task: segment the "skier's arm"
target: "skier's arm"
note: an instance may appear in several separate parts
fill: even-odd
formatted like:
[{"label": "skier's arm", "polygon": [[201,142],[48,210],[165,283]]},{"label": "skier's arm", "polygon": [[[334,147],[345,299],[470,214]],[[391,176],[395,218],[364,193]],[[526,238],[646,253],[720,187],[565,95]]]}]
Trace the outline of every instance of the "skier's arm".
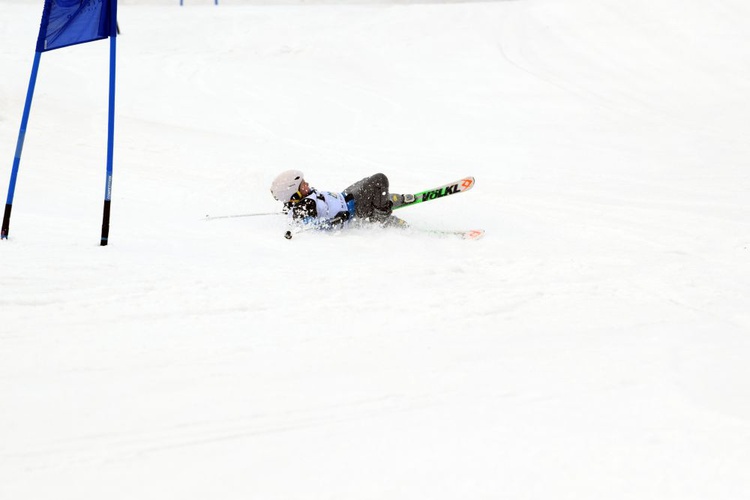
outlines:
[{"label": "skier's arm", "polygon": [[340,229],[343,225],[350,217],[350,213],[347,211],[342,211],[338,213],[333,218],[329,219],[326,223],[330,229]]},{"label": "skier's arm", "polygon": [[310,198],[304,198],[299,202],[291,206],[291,211],[293,219],[299,220],[303,220],[309,217],[313,217],[313,218],[318,216],[317,208],[316,204],[314,200]]},{"label": "skier's arm", "polygon": [[319,217],[316,202],[310,198],[306,198],[295,204],[291,205],[290,210],[292,224],[296,224],[308,226],[311,229],[327,230],[340,229],[343,225],[350,217],[350,213],[346,210],[339,212],[333,217],[325,219]]}]

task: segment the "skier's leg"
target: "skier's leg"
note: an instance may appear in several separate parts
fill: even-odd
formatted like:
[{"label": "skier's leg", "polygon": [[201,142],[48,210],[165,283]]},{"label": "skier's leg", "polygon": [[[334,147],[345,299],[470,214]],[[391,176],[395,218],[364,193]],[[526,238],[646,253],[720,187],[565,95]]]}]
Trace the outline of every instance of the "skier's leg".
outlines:
[{"label": "skier's leg", "polygon": [[381,172],[370,177],[365,187],[365,196],[371,199],[373,209],[370,217],[378,221],[383,221],[392,213],[392,202],[390,202],[388,194],[389,188],[389,182],[387,177]]},{"label": "skier's leg", "polygon": [[383,173],[379,173],[372,176],[365,178],[346,188],[345,193],[350,194],[355,198],[355,217],[362,219],[371,219],[375,221],[383,221],[391,214],[392,208],[392,203],[389,199],[388,191],[389,187],[389,182],[387,177]]}]

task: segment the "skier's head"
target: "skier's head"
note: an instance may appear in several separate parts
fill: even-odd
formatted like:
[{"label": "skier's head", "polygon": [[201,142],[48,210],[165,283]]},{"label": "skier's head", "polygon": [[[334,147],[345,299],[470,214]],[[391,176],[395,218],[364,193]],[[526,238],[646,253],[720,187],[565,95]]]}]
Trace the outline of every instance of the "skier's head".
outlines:
[{"label": "skier's head", "polygon": [[292,202],[299,201],[302,197],[306,196],[307,184],[304,180],[304,176],[302,172],[297,170],[287,170],[278,175],[274,180],[271,187],[271,192],[275,199],[282,202]]}]

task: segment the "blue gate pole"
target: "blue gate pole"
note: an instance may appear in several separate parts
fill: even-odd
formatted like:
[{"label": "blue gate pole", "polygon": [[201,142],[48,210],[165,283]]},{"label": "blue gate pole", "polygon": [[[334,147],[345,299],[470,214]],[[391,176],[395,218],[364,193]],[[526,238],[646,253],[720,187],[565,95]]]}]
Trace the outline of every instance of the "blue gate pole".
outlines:
[{"label": "blue gate pole", "polygon": [[115,87],[116,65],[116,41],[117,35],[116,22],[116,7],[117,3],[115,0],[112,4],[113,11],[111,16],[112,28],[110,36],[110,65],[109,98],[108,125],[108,133],[107,156],[105,192],[102,228],[100,246],[107,246],[108,240],[110,221],[110,213],[113,171],[114,133],[115,105]]},{"label": "blue gate pole", "polygon": [[7,239],[8,237],[11,212],[15,188],[26,131],[28,123],[33,96],[40,62],[41,52],[36,51],[35,55],[28,89],[22,118],[10,180],[7,198],[2,225],[0,232],[0,239]]}]

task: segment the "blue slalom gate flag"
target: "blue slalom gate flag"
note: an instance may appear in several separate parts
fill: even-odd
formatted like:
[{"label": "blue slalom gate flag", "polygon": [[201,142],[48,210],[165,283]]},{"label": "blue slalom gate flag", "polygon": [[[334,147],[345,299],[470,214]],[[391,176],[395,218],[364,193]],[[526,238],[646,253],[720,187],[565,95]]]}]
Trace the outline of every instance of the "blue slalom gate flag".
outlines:
[{"label": "blue slalom gate flag", "polygon": [[117,0],[45,0],[41,23],[32,70],[19,132],[2,223],[0,227],[0,239],[8,239],[10,221],[15,189],[19,168],[41,56],[43,52],[78,44],[106,38],[110,38],[110,69],[107,158],[104,209],[101,240],[101,246],[107,245],[109,229],[113,163],[114,123],[116,51],[117,23]]},{"label": "blue slalom gate flag", "polygon": [[113,35],[112,31],[115,24],[111,22],[112,18],[112,4],[117,0],[46,0],[43,13],[37,45],[37,52],[42,52],[73,45],[106,38]]}]

